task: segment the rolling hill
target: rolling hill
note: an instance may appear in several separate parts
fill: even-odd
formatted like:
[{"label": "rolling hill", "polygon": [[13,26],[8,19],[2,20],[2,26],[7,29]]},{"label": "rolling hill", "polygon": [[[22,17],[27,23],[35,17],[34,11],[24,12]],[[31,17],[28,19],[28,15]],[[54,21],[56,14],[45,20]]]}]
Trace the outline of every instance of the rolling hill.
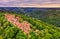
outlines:
[{"label": "rolling hill", "polygon": [[30,13],[26,13],[26,15],[31,17],[34,18],[38,19],[50,24],[54,25],[58,27],[60,27],[60,10],[59,9],[57,10],[58,9],[52,10],[53,9],[50,9],[46,10],[35,10]]},{"label": "rolling hill", "polygon": [[[22,14],[18,14],[10,12],[12,13],[8,12],[6,12],[0,11],[0,39],[60,39],[60,28],[53,26],[55,25],[48,24],[40,20],[35,19],[24,15]],[[27,34],[22,31],[21,26],[20,28],[16,26],[12,23],[9,21],[8,21],[10,18],[8,20],[5,18],[5,14],[11,14],[13,17],[19,16],[17,17],[19,17],[18,22],[23,23],[24,22],[24,23],[28,22],[30,25],[30,29],[32,30],[27,31],[30,33]],[[11,19],[13,19],[12,17]],[[27,21],[25,22],[23,21]],[[24,25],[23,27],[25,27]],[[13,15],[14,15],[15,16],[13,16]],[[16,18],[14,18],[14,19],[15,19]],[[15,21],[15,23],[16,23],[16,22]],[[26,28],[27,28],[27,27],[26,26]]]},{"label": "rolling hill", "polygon": [[50,24],[54,25],[58,27],[60,27],[60,8],[34,8],[28,7],[24,8],[20,7],[0,7],[0,10],[5,11],[18,13],[26,15],[31,17],[34,18],[38,19]]}]

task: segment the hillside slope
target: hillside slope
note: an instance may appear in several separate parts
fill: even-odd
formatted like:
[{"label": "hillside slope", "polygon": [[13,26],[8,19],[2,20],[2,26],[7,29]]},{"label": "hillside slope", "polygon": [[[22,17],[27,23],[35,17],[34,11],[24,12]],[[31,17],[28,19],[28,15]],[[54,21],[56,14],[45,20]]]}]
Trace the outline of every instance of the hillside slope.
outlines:
[{"label": "hillside slope", "polygon": [[58,10],[54,9],[56,10],[35,10],[30,13],[26,13],[27,15],[33,18],[35,18],[43,21],[56,26],[59,27],[60,27],[60,10]]},{"label": "hillside slope", "polygon": [[31,30],[29,30],[29,34],[24,33],[24,32],[12,23],[5,19],[4,13],[5,14],[7,13],[3,12],[0,11],[0,38],[3,39],[60,39],[60,29],[52,25],[45,23],[40,20],[35,19],[25,16],[21,14],[11,13],[7,12],[8,15],[8,13],[16,16],[19,16],[19,20],[18,21],[22,23],[24,21],[26,21],[31,24],[30,25]]}]

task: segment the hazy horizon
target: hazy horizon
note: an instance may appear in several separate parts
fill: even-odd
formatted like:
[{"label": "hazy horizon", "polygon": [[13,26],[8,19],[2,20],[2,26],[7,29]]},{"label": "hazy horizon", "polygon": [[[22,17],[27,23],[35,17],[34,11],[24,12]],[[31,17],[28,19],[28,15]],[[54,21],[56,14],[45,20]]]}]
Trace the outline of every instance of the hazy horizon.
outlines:
[{"label": "hazy horizon", "polygon": [[0,7],[60,7],[60,0],[0,0]]}]

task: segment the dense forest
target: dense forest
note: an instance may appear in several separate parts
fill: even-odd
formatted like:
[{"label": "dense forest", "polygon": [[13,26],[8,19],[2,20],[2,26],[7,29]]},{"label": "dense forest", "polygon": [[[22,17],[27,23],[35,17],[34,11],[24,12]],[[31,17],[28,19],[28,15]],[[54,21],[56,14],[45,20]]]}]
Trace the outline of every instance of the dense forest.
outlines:
[{"label": "dense forest", "polygon": [[50,24],[54,25],[58,27],[60,27],[60,10],[55,10],[57,9],[54,10],[50,9],[52,10],[49,9],[47,10],[35,10],[29,13],[25,13],[26,15],[36,19],[38,19]]},{"label": "dense forest", "polygon": [[[49,24],[43,21],[33,18],[32,18],[28,16],[26,16],[22,14],[18,14],[11,12],[6,12],[0,11],[0,39],[60,39],[60,28],[59,28],[54,25]],[[4,13],[5,15],[6,13],[13,14],[11,15],[19,16],[21,18],[17,21],[21,22],[26,21],[31,24],[30,25],[31,31],[30,29],[29,34],[24,33],[21,29],[17,28],[14,24],[13,26],[13,23],[11,23],[5,19]],[[60,16],[59,13],[58,15]],[[39,10],[39,12],[40,12],[40,11]],[[42,12],[41,11],[41,13],[42,13]],[[49,11],[49,13],[50,13],[50,12]],[[32,13],[35,14],[33,16],[36,14]],[[53,13],[52,12],[52,14],[53,14]],[[56,14],[55,13],[55,15],[56,15]],[[39,16],[39,15],[38,14],[38,16]],[[43,14],[43,16],[44,16],[44,15]],[[52,18],[53,18],[53,17],[52,16]],[[45,20],[46,20],[46,19],[45,18]],[[57,20],[58,20],[58,19],[57,18]],[[48,21],[48,20],[47,19],[47,21]]]},{"label": "dense forest", "polygon": [[5,11],[18,13],[26,15],[36,19],[38,19],[50,24],[54,25],[58,27],[60,27],[60,8],[34,8],[30,7],[32,8],[28,7],[27,8],[17,7],[0,7],[0,10]]}]

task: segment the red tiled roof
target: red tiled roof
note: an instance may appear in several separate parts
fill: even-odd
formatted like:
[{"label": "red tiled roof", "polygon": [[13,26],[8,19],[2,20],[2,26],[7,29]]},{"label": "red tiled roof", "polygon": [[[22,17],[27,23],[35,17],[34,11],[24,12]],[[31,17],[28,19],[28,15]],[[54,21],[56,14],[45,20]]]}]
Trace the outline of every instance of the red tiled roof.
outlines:
[{"label": "red tiled roof", "polygon": [[11,23],[16,26],[24,32],[27,33],[29,33],[30,28],[30,24],[28,22],[24,21],[22,23],[18,22],[19,17],[16,17],[16,19],[13,15],[9,14],[5,14],[5,16],[6,20],[7,20]]}]

